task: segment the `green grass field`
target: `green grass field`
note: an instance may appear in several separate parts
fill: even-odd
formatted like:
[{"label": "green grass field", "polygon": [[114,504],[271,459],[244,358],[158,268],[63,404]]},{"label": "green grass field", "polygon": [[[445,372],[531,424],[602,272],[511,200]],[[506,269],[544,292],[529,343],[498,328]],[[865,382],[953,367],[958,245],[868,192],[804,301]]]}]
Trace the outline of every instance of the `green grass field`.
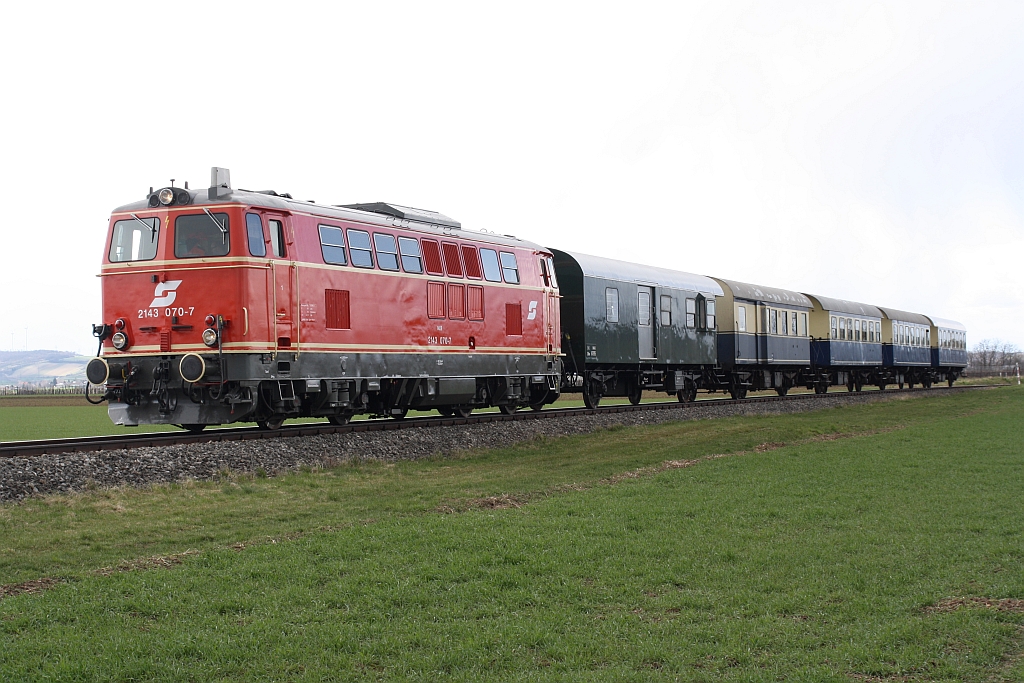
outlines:
[{"label": "green grass field", "polygon": [[219,482],[85,493],[0,506],[0,583],[9,585],[47,577],[61,582],[40,594],[21,593],[0,600],[0,680],[791,680],[1024,680],[1024,603],[947,602],[950,598],[1024,599],[1024,446],[1024,390],[1002,388],[792,415],[690,422],[611,430],[453,458],[397,464],[361,463],[273,478],[227,477]]}]

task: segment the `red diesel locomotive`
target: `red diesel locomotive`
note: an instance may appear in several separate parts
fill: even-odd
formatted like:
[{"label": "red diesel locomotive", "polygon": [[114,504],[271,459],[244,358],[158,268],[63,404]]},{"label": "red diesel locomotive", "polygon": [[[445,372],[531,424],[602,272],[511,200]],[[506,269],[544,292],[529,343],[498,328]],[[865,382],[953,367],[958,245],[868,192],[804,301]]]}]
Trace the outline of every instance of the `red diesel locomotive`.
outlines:
[{"label": "red diesel locomotive", "polygon": [[410,407],[463,415],[478,407],[498,406],[507,413],[525,406],[538,408],[557,399],[561,373],[558,293],[550,251],[512,237],[462,232],[460,224],[438,213],[388,204],[324,206],[268,191],[255,192],[231,188],[227,169],[213,169],[210,189],[199,192],[173,186],[150,192],[144,200],[118,208],[111,216],[102,270],[103,324],[93,326],[101,351],[86,369],[91,384],[104,385],[110,418],[119,425],[169,423],[199,431],[206,425],[250,421],[273,428],[289,417],[322,416],[340,425],[359,412],[403,418]]}]

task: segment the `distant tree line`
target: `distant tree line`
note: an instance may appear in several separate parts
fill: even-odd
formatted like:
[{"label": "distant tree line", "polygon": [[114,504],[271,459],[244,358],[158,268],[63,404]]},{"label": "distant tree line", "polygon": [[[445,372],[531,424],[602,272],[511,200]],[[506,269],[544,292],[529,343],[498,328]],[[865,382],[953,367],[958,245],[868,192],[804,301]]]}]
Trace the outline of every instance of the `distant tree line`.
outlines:
[{"label": "distant tree line", "polygon": [[991,339],[979,341],[968,353],[968,373],[972,376],[986,376],[1011,375],[1016,374],[1018,364],[1024,364],[1024,353],[1014,344]]}]

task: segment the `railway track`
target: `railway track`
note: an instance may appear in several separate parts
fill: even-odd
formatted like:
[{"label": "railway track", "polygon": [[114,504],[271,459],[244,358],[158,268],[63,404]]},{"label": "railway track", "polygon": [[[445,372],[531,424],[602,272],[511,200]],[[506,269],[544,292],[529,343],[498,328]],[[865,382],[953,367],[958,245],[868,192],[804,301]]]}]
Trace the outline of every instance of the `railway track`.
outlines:
[{"label": "railway track", "polygon": [[346,425],[332,425],[326,422],[290,425],[274,430],[263,430],[256,427],[222,428],[195,434],[186,432],[171,432],[0,442],[0,458],[29,457],[55,453],[84,452],[201,443],[299,437],[345,433],[382,431],[558,418],[574,416],[675,409],[694,411],[725,405],[744,405],[788,401],[809,401],[842,398],[862,398],[877,395],[893,395],[934,394],[991,388],[984,386],[964,386],[906,390],[888,389],[883,391],[793,394],[785,397],[763,396],[734,400],[729,398],[700,400],[684,404],[674,401],[602,406],[592,409],[581,407],[555,408],[538,411],[522,411],[509,415],[498,413],[479,413],[465,418],[436,416],[396,420],[387,418],[359,420]]}]

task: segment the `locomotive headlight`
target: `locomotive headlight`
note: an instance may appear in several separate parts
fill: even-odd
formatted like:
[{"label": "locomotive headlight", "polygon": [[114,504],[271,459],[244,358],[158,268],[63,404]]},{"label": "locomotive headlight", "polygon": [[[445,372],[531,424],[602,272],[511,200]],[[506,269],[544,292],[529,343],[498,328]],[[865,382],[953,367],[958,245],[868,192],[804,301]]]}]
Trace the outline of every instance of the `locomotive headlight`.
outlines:
[{"label": "locomotive headlight", "polygon": [[166,206],[172,204],[175,199],[175,194],[172,188],[164,188],[159,191],[158,196],[159,200],[161,204]]},{"label": "locomotive headlight", "polygon": [[205,345],[209,347],[215,347],[218,342],[218,334],[216,329],[208,328],[202,332],[202,339]]},{"label": "locomotive headlight", "polygon": [[117,331],[121,331],[124,330],[126,324],[124,320],[119,318],[115,321],[114,326]]},{"label": "locomotive headlight", "polygon": [[123,332],[119,331],[114,333],[111,338],[111,341],[116,350],[123,350],[128,347],[129,343],[127,335]]}]

